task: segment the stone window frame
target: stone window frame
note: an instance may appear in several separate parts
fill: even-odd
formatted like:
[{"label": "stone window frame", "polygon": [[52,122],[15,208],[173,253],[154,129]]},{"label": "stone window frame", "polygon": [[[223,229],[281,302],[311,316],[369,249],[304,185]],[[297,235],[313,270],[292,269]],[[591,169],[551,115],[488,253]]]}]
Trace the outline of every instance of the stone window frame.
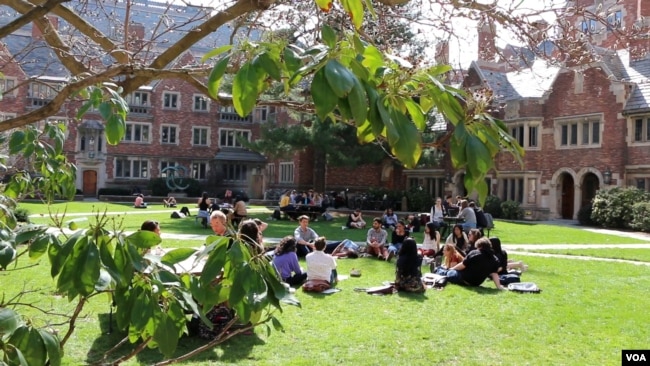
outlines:
[{"label": "stone window frame", "polygon": [[159,176],[163,178],[167,178],[167,173],[162,171],[166,168],[168,167],[179,166],[179,163],[176,161],[164,160],[160,160],[159,163]]},{"label": "stone window frame", "polygon": [[[180,130],[180,126],[176,124],[161,124],[160,129],[160,143],[164,145],[178,145],[179,143]],[[170,141],[165,142],[163,139],[164,131],[165,128],[173,128],[175,129],[174,140],[176,140],[172,142]]]},{"label": "stone window frame", "polygon": [[[152,128],[152,124],[145,122],[139,122],[127,121],[125,125],[125,135],[121,141],[122,143],[145,144],[151,144],[152,140],[151,138]],[[143,133],[141,128],[140,132],[140,140],[135,140],[136,131],[136,127],[146,127],[148,132],[147,135],[146,140],[142,138]],[[130,137],[128,132],[130,128],[131,132]]]},{"label": "stone window frame", "polygon": [[295,177],[295,166],[294,162],[280,162],[278,172],[278,183],[294,183]]},{"label": "stone window frame", "polygon": [[223,138],[227,133],[242,134],[246,134],[245,138],[250,142],[252,137],[252,131],[249,129],[222,128],[221,128],[219,128],[219,147],[230,147],[243,148],[244,146],[238,142],[237,138],[233,138],[233,142],[234,143],[230,144],[227,138],[226,140],[226,144],[223,143]]},{"label": "stone window frame", "polygon": [[[192,146],[210,146],[210,127],[204,126],[196,126],[192,127]],[[206,140],[205,144],[198,142],[200,143],[195,143],[195,137],[196,131],[205,131],[205,140]],[[200,139],[203,136],[199,136]]]},{"label": "stone window frame", "polygon": [[[180,110],[181,106],[181,96],[180,92],[163,91],[162,96],[162,101],[161,105],[163,109],[168,110]],[[169,102],[168,104],[166,99],[169,95]],[[172,99],[175,99],[175,105],[173,104],[174,100]],[[171,98],[174,97],[176,98]]]},{"label": "stone window frame", "polygon": [[[532,121],[524,121],[508,122],[508,126],[510,135],[521,145],[524,150],[541,150],[541,132],[542,120],[534,120]],[[536,138],[535,145],[531,145],[531,131],[535,130]],[[520,128],[523,132],[523,136],[521,136],[521,142],[518,135],[513,132],[516,128],[518,132]]]},{"label": "stone window frame", "polygon": [[[114,157],[114,168],[113,175],[115,179],[150,179],[150,163],[149,159],[143,159],[139,157],[122,156],[120,157]],[[118,161],[121,161],[123,165],[125,161],[128,162],[129,170],[130,171],[129,175],[125,175],[123,172],[118,175]],[[135,170],[134,163],[139,163],[139,168],[140,176],[134,176],[133,173]],[[146,163],[146,166],[142,167],[142,163]],[[143,173],[144,168],[144,175]]]},{"label": "stone window frame", "polygon": [[[634,116],[629,118],[629,123],[628,127],[629,135],[629,143],[634,146],[646,146],[650,145],[650,115],[640,115],[638,116]],[[640,136],[640,140],[636,140],[637,132],[637,124],[639,121],[642,123]]]},{"label": "stone window frame", "polygon": [[[211,99],[206,96],[207,95],[195,93],[192,98],[192,111],[197,112],[205,113],[210,111]],[[198,101],[202,101],[205,105],[205,108],[196,108],[197,104]]]},{"label": "stone window frame", "polygon": [[248,181],[249,173],[248,165],[242,162],[226,162],[222,164],[223,180],[229,182],[240,182],[240,183]]},{"label": "stone window frame", "polygon": [[190,176],[194,179],[200,180],[204,180],[208,179],[209,166],[209,162],[205,160],[192,160],[190,167]]},{"label": "stone window frame", "polygon": [[[1,93],[3,98],[9,98],[9,97],[13,98],[17,96],[18,89],[16,86],[18,81],[17,78],[4,75],[6,76],[4,78],[0,78],[0,95]],[[14,89],[9,92],[4,92],[10,89]]]},{"label": "stone window frame", "polygon": [[[603,139],[603,132],[605,128],[605,123],[602,112],[597,114],[584,115],[561,118],[554,119],[554,137],[555,147],[557,150],[594,148],[601,148]],[[598,124],[598,134],[594,135],[594,124]],[[589,131],[584,136],[585,126],[587,124]],[[562,141],[566,130],[566,144]],[[584,139],[586,135],[589,140],[585,143]],[[594,136],[598,136],[597,137],[597,142],[595,142]]]}]

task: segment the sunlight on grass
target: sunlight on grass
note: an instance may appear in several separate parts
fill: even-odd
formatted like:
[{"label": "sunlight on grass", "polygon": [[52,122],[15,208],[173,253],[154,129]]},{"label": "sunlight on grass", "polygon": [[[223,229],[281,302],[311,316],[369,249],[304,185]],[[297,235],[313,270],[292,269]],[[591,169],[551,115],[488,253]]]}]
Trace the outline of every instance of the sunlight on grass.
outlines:
[{"label": "sunlight on grass", "polygon": [[650,247],[647,249],[625,248],[624,249],[616,248],[588,249],[569,249],[537,250],[533,250],[532,252],[556,254],[572,255],[594,257],[631,260],[635,261],[650,262]]}]

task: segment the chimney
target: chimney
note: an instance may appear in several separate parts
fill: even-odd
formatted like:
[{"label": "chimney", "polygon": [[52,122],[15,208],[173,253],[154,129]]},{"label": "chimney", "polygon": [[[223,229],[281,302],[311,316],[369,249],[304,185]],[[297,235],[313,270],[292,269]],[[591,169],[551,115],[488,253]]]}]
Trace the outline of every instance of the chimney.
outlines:
[{"label": "chimney", "polygon": [[436,44],[435,57],[436,64],[440,65],[441,64],[448,64],[449,62],[450,56],[449,45],[448,41],[444,40],[440,41]]},{"label": "chimney", "polygon": [[484,17],[483,17],[479,23],[478,28],[478,59],[480,60],[493,62],[496,61],[497,52],[495,36],[496,36],[496,29],[494,23],[490,20]]},{"label": "chimney", "polygon": [[50,22],[52,26],[52,29],[45,29],[45,32],[42,32],[38,25],[34,21],[32,24],[32,39],[37,40],[42,40],[43,38],[43,33],[48,33],[52,31],[57,31],[58,29],[58,24],[59,20],[57,16],[48,15],[47,17]]},{"label": "chimney", "polygon": [[129,39],[132,40],[136,40],[141,41],[144,39],[145,33],[145,29],[144,24],[140,23],[131,23],[129,26]]}]

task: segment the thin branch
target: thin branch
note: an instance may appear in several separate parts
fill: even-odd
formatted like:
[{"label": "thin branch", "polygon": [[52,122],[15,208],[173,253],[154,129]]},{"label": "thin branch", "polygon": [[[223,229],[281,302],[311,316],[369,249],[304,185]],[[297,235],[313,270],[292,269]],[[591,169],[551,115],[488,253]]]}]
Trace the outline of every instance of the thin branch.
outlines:
[{"label": "thin branch", "polygon": [[151,341],[152,337],[149,337],[140,344],[129,353],[119,358],[112,363],[112,365],[118,365],[123,362],[131,358],[139,353],[145,348],[147,344]]},{"label": "thin branch", "polygon": [[127,342],[128,342],[129,338],[128,336],[127,336],[123,338],[123,339],[110,349],[105,352],[103,357],[102,360],[103,361],[102,364],[105,364],[108,357],[108,356],[114,352],[120,347]]},{"label": "thin branch", "polygon": [[35,19],[40,18],[44,16],[50,12],[57,6],[61,3],[66,2],[71,0],[46,0],[44,3],[34,8],[13,21],[1,27],[0,28],[0,39],[5,37],[16,31],[25,25],[31,22]]},{"label": "thin branch", "polygon": [[86,297],[80,297],[77,306],[76,306],[72,316],[70,317],[69,326],[67,331],[65,335],[61,341],[60,344],[61,349],[63,349],[65,344],[70,337],[74,331],[76,327],[76,320],[81,312],[86,302]]}]

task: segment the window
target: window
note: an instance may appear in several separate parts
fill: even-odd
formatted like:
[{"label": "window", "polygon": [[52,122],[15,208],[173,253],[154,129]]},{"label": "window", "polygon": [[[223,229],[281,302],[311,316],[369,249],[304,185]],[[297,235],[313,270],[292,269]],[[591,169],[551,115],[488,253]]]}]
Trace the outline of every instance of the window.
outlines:
[{"label": "window", "polygon": [[250,141],[250,130],[221,129],[219,130],[220,136],[220,147],[244,147],[240,142],[242,140]]},{"label": "window", "polygon": [[650,142],[650,118],[640,118],[635,120],[634,127],[634,142]]},{"label": "window", "polygon": [[285,162],[279,164],[279,183],[293,183],[294,181],[294,163],[292,162]]},{"label": "window", "polygon": [[164,92],[163,95],[163,108],[170,109],[179,109],[180,105],[179,97],[179,93],[168,92]]},{"label": "window", "polygon": [[126,123],[126,131],[124,136],[123,141],[132,142],[149,142],[149,128],[150,128],[149,124],[133,123]]},{"label": "window", "polygon": [[191,176],[193,179],[197,179],[202,180],[207,178],[207,163],[205,162],[192,162],[191,169]]},{"label": "window", "polygon": [[224,175],[224,180],[229,181],[238,181],[242,182],[247,180],[247,173],[248,166],[241,164],[223,164],[222,168]]},{"label": "window", "polygon": [[431,197],[444,197],[445,195],[444,187],[445,187],[445,177],[438,177],[436,178],[426,178],[426,188]]},{"label": "window", "polygon": [[646,190],[646,179],[644,178],[637,178],[636,181],[636,188],[643,190]]},{"label": "window", "polygon": [[58,85],[52,85],[41,82],[35,82],[30,84],[29,89],[28,96],[32,101],[31,105],[35,107],[39,107],[45,105],[58,94]]},{"label": "window", "polygon": [[209,129],[204,127],[194,127],[193,130],[193,145],[197,146],[206,146],[208,145],[208,141]]},{"label": "window", "polygon": [[527,199],[527,203],[532,204],[536,203],[537,189],[537,179],[535,178],[528,178],[528,186]]},{"label": "window", "polygon": [[523,204],[524,186],[524,178],[508,178],[506,179],[500,179],[501,185],[501,197],[500,197],[503,201],[510,200],[518,202]]},{"label": "window", "polygon": [[131,113],[145,114],[149,112],[149,93],[147,92],[138,91],[130,94],[126,96],[126,100],[129,106],[129,109]]},{"label": "window", "polygon": [[539,147],[538,136],[539,122],[525,122],[520,124],[516,124],[510,128],[511,135],[523,149],[537,148]]},{"label": "window", "polygon": [[144,179],[148,178],[148,160],[141,160],[137,158],[128,158],[115,158],[115,178],[140,178]]},{"label": "window", "polygon": [[581,24],[581,29],[583,33],[595,33],[596,31],[596,25],[597,23],[595,19],[586,19],[588,20],[583,20]]},{"label": "window", "polygon": [[591,121],[587,120],[582,122],[569,122],[561,124],[559,129],[560,133],[559,143],[560,147],[596,147],[600,146],[601,137],[601,125],[600,121]]},{"label": "window", "polygon": [[194,95],[193,111],[205,112],[209,111],[209,100],[206,96],[202,95]]},{"label": "window", "polygon": [[[6,78],[4,79],[0,78],[0,94],[2,94],[7,97],[11,96],[15,96],[16,90],[12,90],[15,86],[15,80],[13,79]],[[9,92],[6,94],[4,93]]]},{"label": "window", "polygon": [[161,128],[161,142],[165,144],[176,144],[177,140],[177,126],[173,125],[163,125]]},{"label": "window", "polygon": [[619,10],[611,14],[607,17],[608,25],[607,29],[609,30],[618,29],[622,27],[622,12],[623,11]]},{"label": "window", "polygon": [[257,107],[254,112],[255,118],[255,122],[264,122],[268,121],[269,115],[271,113],[273,113],[275,108],[273,107],[265,106],[261,106],[263,107]]},{"label": "window", "polygon": [[167,171],[163,172],[163,170],[169,167],[174,167],[178,165],[177,162],[173,161],[169,161],[164,160],[160,161],[160,177],[165,178],[167,177]]}]

